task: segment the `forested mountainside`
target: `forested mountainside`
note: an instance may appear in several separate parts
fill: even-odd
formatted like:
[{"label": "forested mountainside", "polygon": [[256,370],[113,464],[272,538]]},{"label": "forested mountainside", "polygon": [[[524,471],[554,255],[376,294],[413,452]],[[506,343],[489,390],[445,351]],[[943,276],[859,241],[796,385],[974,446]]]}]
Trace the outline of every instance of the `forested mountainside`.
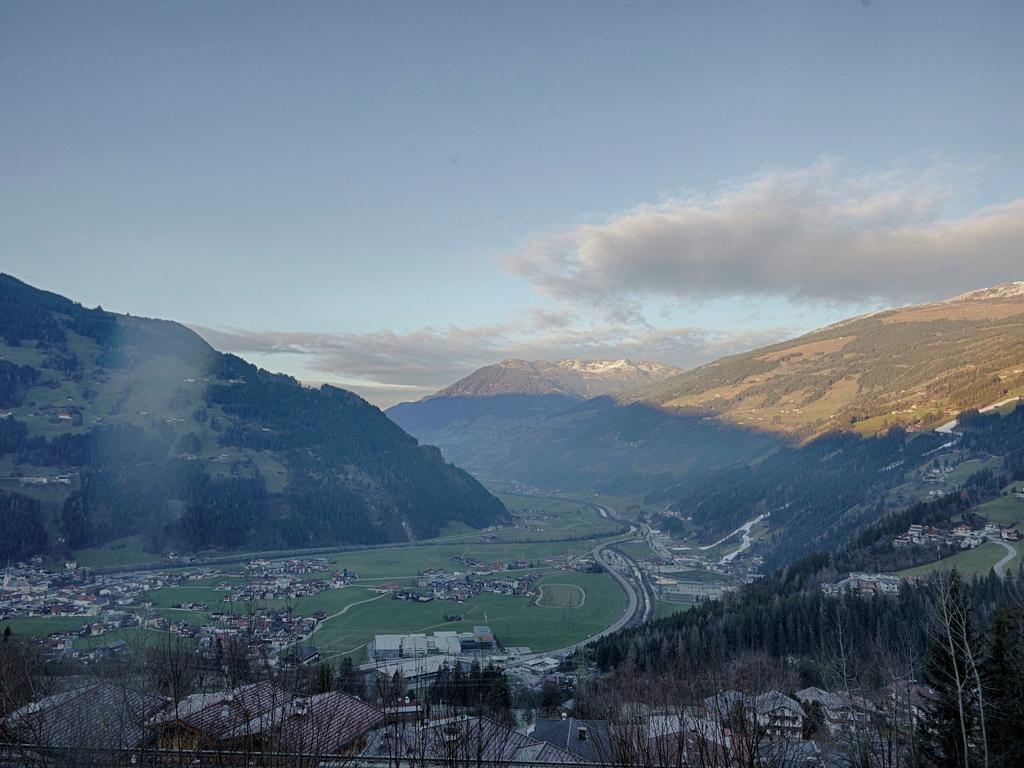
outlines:
[{"label": "forested mountainside", "polygon": [[0,539],[0,561],[45,551],[64,552],[139,533],[153,550],[222,547],[298,547],[339,543],[362,544],[435,536],[450,520],[481,527],[508,519],[505,507],[471,476],[443,460],[437,448],[420,445],[377,409],[350,392],[328,386],[309,390],[290,377],[264,372],[234,356],[219,354],[187,328],[172,322],[132,317],[89,308],[0,274],[0,489],[0,529],[19,533]]},{"label": "forested mountainside", "polygon": [[670,509],[691,521],[705,541],[713,541],[758,515],[767,514],[772,531],[760,548],[769,566],[778,566],[814,551],[828,550],[845,541],[850,531],[876,518],[885,508],[886,491],[902,482],[906,472],[927,462],[927,454],[946,441],[943,436],[932,434],[911,435],[895,427],[883,437],[865,439],[850,433],[831,433],[799,446],[785,446],[750,464],[726,468],[689,478],[681,487],[652,495],[651,499],[670,499]]},{"label": "forested mountainside", "polygon": [[438,445],[449,459],[486,481],[505,482],[565,490],[641,494],[674,485],[682,477],[752,460],[784,442],[777,435],[739,428],[686,414],[668,412],[639,403],[622,404],[607,396],[578,402],[561,395],[509,396],[435,398],[390,408],[387,415],[423,441]]},{"label": "forested mountainside", "polygon": [[[719,601],[708,602],[685,612],[602,639],[595,646],[595,657],[604,668],[614,669],[629,656],[640,666],[655,668],[704,653],[726,658],[749,652],[764,652],[778,658],[819,655],[829,634],[842,626],[850,651],[866,655],[878,653],[881,642],[895,653],[907,643],[920,656],[928,643],[930,627],[922,618],[935,594],[926,577],[901,583],[899,598],[827,597],[820,588],[823,582],[834,582],[852,572],[891,573],[935,561],[936,551],[934,545],[896,546],[893,538],[913,524],[950,527],[970,519],[975,508],[1004,494],[1009,485],[1024,481],[1024,405],[1004,416],[965,414],[962,448],[1001,457],[999,470],[983,469],[968,478],[955,492],[892,510],[860,527],[847,523],[840,526],[841,536]],[[1024,606],[1024,571],[1018,557],[1005,581],[993,573],[964,585],[979,624],[988,625],[1000,600]]]},{"label": "forested mountainside", "polygon": [[[813,552],[831,551],[848,540],[850,533],[900,505],[899,494],[889,492],[902,485],[907,474],[933,463],[940,448],[949,444],[952,436],[933,432],[909,433],[897,427],[882,436],[865,439],[851,433],[831,433],[797,446],[785,446],[748,465],[731,467],[693,477],[680,486],[650,495],[650,500],[668,501],[670,510],[690,520],[705,540],[712,541],[759,514],[769,516],[771,534],[759,545],[768,565],[779,566]],[[1018,407],[1005,416],[968,411],[959,418],[956,448],[963,456],[999,456],[1008,475],[1020,472],[1024,464],[1024,407]]]},{"label": "forested mountainside", "polygon": [[803,437],[839,429],[874,434],[898,424],[910,428],[936,426],[960,410],[991,404],[1005,395],[1024,392],[1024,283],[1011,283],[937,302],[880,312],[842,322],[795,339],[723,359],[627,394],[627,398],[665,408],[699,412],[739,425]]}]

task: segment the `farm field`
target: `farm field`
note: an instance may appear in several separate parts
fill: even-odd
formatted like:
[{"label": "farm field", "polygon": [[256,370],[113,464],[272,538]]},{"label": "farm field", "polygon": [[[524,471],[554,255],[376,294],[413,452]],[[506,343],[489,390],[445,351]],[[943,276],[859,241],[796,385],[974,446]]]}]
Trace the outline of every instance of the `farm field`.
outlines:
[{"label": "farm field", "polygon": [[22,617],[18,616],[0,620],[0,633],[9,627],[12,633],[17,636],[42,636],[50,633],[68,630],[80,629],[91,617],[67,616],[42,616]]},{"label": "farm field", "polygon": [[542,607],[565,608],[577,608],[585,604],[586,592],[578,585],[550,582],[539,586],[540,593],[535,604]]},{"label": "farm field", "polygon": [[547,565],[541,561],[547,558],[571,554],[581,554],[593,548],[593,544],[586,541],[572,542],[541,542],[530,544],[509,544],[476,542],[439,544],[400,548],[390,548],[332,553],[325,554],[333,568],[346,568],[359,574],[360,579],[372,581],[397,581],[416,577],[419,570],[427,568],[452,569],[461,570],[453,558],[458,556],[477,559],[483,562],[504,562],[516,560],[524,560],[534,563],[538,568]]},{"label": "farm field", "polygon": [[613,521],[602,517],[596,509],[588,503],[570,499],[510,494],[499,494],[499,498],[516,518],[519,527],[495,532],[497,540],[513,540],[518,541],[603,536],[613,534],[621,527]]}]

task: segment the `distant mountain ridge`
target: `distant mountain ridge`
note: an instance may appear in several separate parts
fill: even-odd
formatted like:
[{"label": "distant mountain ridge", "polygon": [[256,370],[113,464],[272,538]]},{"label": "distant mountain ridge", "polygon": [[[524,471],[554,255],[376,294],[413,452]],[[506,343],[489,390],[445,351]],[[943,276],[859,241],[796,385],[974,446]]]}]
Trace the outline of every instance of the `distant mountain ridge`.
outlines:
[{"label": "distant mountain ridge", "polygon": [[682,371],[662,363],[604,360],[525,361],[513,359],[482,368],[432,396],[388,408],[387,415],[420,440],[440,447],[446,457],[485,480],[572,490],[599,490],[638,493],[673,482],[680,474],[753,458],[777,443],[777,438],[720,425],[682,414],[669,413],[642,403],[622,404],[616,398],[641,385],[662,381]]},{"label": "distant mountain ridge", "polygon": [[0,466],[0,530],[15,529],[20,535],[0,540],[0,562],[48,550],[54,556],[128,536],[139,536],[151,551],[246,547],[266,548],[375,543],[433,537],[451,520],[479,528],[509,519],[504,506],[470,475],[443,460],[437,448],[422,446],[371,405],[352,393],[334,387],[306,388],[288,376],[268,373],[234,356],[218,353],[192,331],[174,322],[126,316],[87,307],[0,274]]},{"label": "distant mountain ridge", "polygon": [[619,393],[639,386],[656,382],[680,373],[682,369],[656,362],[634,362],[627,359],[607,360],[568,359],[556,361],[529,361],[518,359],[507,359],[498,363],[481,368],[464,378],[441,390],[430,397],[482,397],[500,395],[544,395],[555,394],[588,398]]},{"label": "distant mountain ridge", "polygon": [[557,378],[573,368],[569,361],[541,366],[515,361],[489,366],[424,400],[394,406],[386,414],[420,439],[439,446],[447,457],[487,480],[585,490],[649,492],[676,487],[688,474],[747,462],[768,451],[831,432],[878,434],[894,426],[923,431],[943,423],[962,410],[981,407],[1024,391],[1024,283],[1017,282],[969,292],[945,300],[871,313],[836,323],[803,336],[663,377],[665,366],[651,374],[660,379],[591,399]]}]

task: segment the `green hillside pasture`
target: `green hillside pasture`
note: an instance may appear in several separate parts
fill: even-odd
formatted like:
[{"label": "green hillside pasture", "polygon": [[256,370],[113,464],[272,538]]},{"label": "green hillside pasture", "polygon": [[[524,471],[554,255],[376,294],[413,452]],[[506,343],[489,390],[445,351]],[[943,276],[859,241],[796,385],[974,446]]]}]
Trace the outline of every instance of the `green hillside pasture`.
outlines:
[{"label": "green hillside pasture", "polygon": [[[964,551],[939,561],[903,571],[896,574],[904,578],[913,578],[939,570],[951,570],[955,567],[964,576],[987,574],[989,570],[1007,554],[1005,547],[995,542],[987,542],[974,549]],[[1009,568],[1013,570],[1019,563],[1020,554],[1024,547],[1019,543],[1014,546],[1018,552],[1018,560],[1010,563]]]},{"label": "green hillside pasture", "polygon": [[1012,496],[1001,496],[977,507],[974,511],[978,514],[993,522],[1005,527],[1015,526],[1024,521],[1024,502]]},{"label": "green hillside pasture", "polygon": [[[476,624],[489,625],[502,644],[508,646],[528,646],[537,652],[559,648],[589,637],[613,623],[625,608],[625,597],[610,575],[561,572],[542,577],[541,583],[577,587],[587,595],[583,605],[575,608],[557,608],[538,606],[534,597],[514,597],[483,593],[464,605],[445,602],[413,603],[386,598],[355,606],[344,615],[325,622],[312,640],[325,657],[351,655],[360,659],[365,657],[365,647],[375,634],[393,633],[432,632],[439,630],[468,631]],[[462,622],[444,622],[445,614],[464,616]]]},{"label": "green hillside pasture", "polygon": [[972,459],[962,463],[949,473],[945,477],[947,481],[956,485],[962,485],[973,474],[984,469],[998,470],[1001,466],[1002,462],[998,459],[990,459],[984,460]]}]

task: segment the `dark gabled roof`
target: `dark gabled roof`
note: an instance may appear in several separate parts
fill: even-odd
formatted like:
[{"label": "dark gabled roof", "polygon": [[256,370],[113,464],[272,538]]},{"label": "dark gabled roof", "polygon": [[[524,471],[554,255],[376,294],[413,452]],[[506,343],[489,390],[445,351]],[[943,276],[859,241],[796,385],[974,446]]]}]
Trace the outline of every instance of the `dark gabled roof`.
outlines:
[{"label": "dark gabled roof", "polygon": [[6,737],[30,746],[57,748],[128,748],[138,746],[147,736],[146,721],[168,704],[167,699],[156,694],[138,691],[107,681],[99,681],[47,697],[18,709],[3,720],[1,729]]},{"label": "dark gabled roof", "polygon": [[456,717],[432,722],[426,725],[406,723],[380,728],[370,734],[362,756],[369,758],[424,758],[446,762],[456,761],[460,764],[470,761],[506,763],[529,763],[574,764],[580,762],[572,753],[543,741],[539,741],[487,718],[467,717]]},{"label": "dark gabled roof", "polygon": [[[583,720],[569,717],[554,719],[538,719],[528,734],[532,738],[552,745],[571,753],[581,760],[588,762],[607,762],[611,760],[611,742],[606,723],[599,720]],[[586,739],[580,739],[580,729],[586,729]]]},{"label": "dark gabled roof", "polygon": [[285,750],[313,754],[334,754],[342,752],[365,733],[383,724],[385,717],[383,712],[353,696],[339,692],[329,692],[307,697],[295,697],[245,723],[241,723],[232,733],[224,734],[224,739],[259,736]]},{"label": "dark gabled roof", "polygon": [[171,706],[150,721],[150,725],[159,728],[164,728],[177,725],[198,733],[206,740],[220,740],[236,732],[238,728],[269,712],[289,701],[291,697],[285,692],[269,682],[260,682],[221,692],[191,695]]}]

